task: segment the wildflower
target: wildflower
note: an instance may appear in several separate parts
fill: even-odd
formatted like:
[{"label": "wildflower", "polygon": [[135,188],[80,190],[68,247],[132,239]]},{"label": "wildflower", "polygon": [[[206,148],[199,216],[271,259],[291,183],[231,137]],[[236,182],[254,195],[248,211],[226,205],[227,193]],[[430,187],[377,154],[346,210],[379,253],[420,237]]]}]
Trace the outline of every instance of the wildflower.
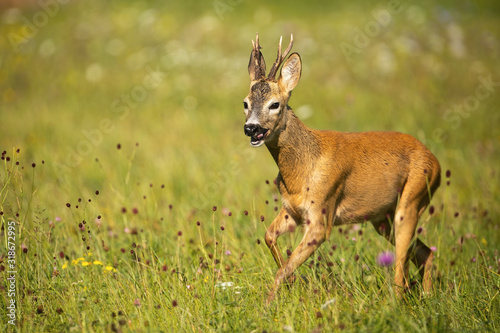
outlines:
[{"label": "wildflower", "polygon": [[68,265],[68,261],[67,261],[63,264],[62,269],[66,269]]},{"label": "wildflower", "polygon": [[231,255],[231,251],[230,250],[226,250],[225,253],[225,255],[230,256]]},{"label": "wildflower", "polygon": [[219,282],[214,286],[217,287],[218,287],[222,289],[222,290],[226,290],[225,289],[233,287],[234,283],[235,282]]},{"label": "wildflower", "polygon": [[389,251],[380,253],[377,259],[377,264],[383,267],[389,267],[393,265],[394,261],[394,255],[392,252]]},{"label": "wildflower", "polygon": [[84,261],[86,260],[82,257],[75,259],[72,260],[72,265],[77,265],[80,261]]},{"label": "wildflower", "polygon": [[103,263],[100,261],[96,260],[92,263],[95,265],[99,265],[103,266]]},{"label": "wildflower", "polygon": [[110,266],[106,266],[105,269],[105,271],[113,272],[117,272],[117,271],[114,267]]},{"label": "wildflower", "polygon": [[87,266],[92,265],[92,263],[85,261],[82,262],[82,267],[86,267]]},{"label": "wildflower", "polygon": [[430,247],[430,249],[432,252],[436,252],[437,250],[438,249],[434,246]]},{"label": "wildflower", "polygon": [[329,300],[322,305],[321,308],[322,310],[329,306],[330,304],[335,303],[336,299],[334,298],[330,300]]}]

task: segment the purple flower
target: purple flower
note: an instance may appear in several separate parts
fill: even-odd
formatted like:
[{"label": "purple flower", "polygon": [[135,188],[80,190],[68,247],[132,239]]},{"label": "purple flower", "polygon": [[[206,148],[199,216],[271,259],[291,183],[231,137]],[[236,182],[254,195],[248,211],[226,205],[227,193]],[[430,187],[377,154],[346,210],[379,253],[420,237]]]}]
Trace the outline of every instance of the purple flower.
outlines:
[{"label": "purple flower", "polygon": [[378,255],[377,260],[377,264],[380,266],[385,267],[389,267],[393,265],[395,257],[393,253],[389,251],[385,252],[383,252]]},{"label": "purple flower", "polygon": [[431,246],[430,249],[432,252],[436,252],[437,250],[438,249],[434,246]]}]

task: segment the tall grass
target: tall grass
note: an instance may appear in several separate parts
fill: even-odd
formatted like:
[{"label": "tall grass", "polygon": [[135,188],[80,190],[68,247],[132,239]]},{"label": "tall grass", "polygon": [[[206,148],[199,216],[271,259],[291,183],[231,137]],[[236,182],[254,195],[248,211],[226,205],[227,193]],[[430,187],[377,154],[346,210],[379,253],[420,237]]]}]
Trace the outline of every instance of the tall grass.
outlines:
[{"label": "tall grass", "polygon": [[[28,332],[67,331],[269,331],[403,331],[426,332],[458,330],[498,331],[500,315],[499,194],[498,155],[500,88],[498,7],[495,2],[467,3],[429,2],[421,5],[402,1],[402,10],[349,60],[342,52],[340,43],[354,44],[355,33],[373,19],[371,11],[386,8],[387,3],[339,4],[327,2],[304,5],[227,1],[227,7],[215,7],[214,3],[110,2],[87,1],[64,4],[16,53],[7,37],[0,40],[0,151],[5,151],[0,169],[0,218],[2,225],[0,323],[5,330]],[[345,131],[396,130],[412,134],[429,146],[443,166],[443,181],[431,203],[434,212],[426,212],[420,222],[420,238],[436,248],[435,291],[430,295],[422,295],[416,270],[411,269],[412,292],[401,302],[394,297],[393,270],[376,264],[377,255],[393,248],[368,225],[336,227],[330,238],[297,273],[298,281],[289,289],[284,287],[271,307],[263,305],[277,269],[262,236],[280,207],[279,195],[273,181],[278,170],[267,151],[250,148],[243,132],[242,100],[248,89],[247,65],[251,42],[258,30],[268,63],[274,56],[279,35],[295,34],[295,50],[301,54],[304,65],[303,76],[289,104],[310,127]],[[16,326],[8,324],[8,225],[13,220],[16,227]],[[36,4],[21,11],[2,11],[1,36],[18,31],[42,9]],[[476,96],[477,87],[491,76],[490,94],[468,112],[462,107]],[[301,228],[279,240],[284,256],[301,241]]]}]

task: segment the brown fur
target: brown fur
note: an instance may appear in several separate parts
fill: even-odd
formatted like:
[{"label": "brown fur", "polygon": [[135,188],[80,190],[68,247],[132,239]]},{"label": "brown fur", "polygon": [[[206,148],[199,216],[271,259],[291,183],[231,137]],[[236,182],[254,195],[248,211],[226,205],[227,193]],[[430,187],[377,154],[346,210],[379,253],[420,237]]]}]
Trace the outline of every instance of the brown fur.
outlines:
[{"label": "brown fur", "polygon": [[[432,287],[431,273],[433,256],[431,249],[414,237],[418,220],[440,182],[440,165],[434,155],[421,143],[410,135],[394,132],[345,133],[333,131],[321,131],[310,129],[299,120],[287,104],[292,90],[300,79],[301,65],[300,57],[295,52],[284,63],[279,80],[265,79],[260,74],[266,70],[249,66],[249,72],[254,71],[249,94],[245,100],[248,106],[246,112],[247,120],[258,121],[259,126],[269,130],[265,143],[280,170],[277,179],[283,205],[279,213],[266,232],[266,241],[279,268],[267,302],[272,300],[280,285],[285,281],[294,282],[293,271],[312,255],[317,248],[329,237],[332,226],[370,221],[379,233],[396,245],[396,262],[394,282],[399,296],[402,290],[408,288],[408,259],[412,260],[420,270],[424,291],[429,292]],[[304,225],[305,235],[288,260],[284,261],[277,244],[277,237],[294,229],[299,225]],[[280,102],[280,112],[270,112],[269,103]],[[263,56],[259,61],[251,60],[257,52],[252,52],[250,64],[264,63]]]}]

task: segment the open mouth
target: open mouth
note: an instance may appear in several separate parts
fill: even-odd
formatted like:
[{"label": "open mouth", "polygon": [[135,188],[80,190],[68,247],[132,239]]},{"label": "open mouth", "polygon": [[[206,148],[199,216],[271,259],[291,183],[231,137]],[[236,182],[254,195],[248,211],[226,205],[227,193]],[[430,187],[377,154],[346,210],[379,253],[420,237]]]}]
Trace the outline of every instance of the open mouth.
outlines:
[{"label": "open mouth", "polygon": [[253,136],[251,137],[250,144],[254,147],[258,147],[262,145],[263,144],[268,133],[268,129],[266,129],[262,128],[261,131],[260,131]]}]

